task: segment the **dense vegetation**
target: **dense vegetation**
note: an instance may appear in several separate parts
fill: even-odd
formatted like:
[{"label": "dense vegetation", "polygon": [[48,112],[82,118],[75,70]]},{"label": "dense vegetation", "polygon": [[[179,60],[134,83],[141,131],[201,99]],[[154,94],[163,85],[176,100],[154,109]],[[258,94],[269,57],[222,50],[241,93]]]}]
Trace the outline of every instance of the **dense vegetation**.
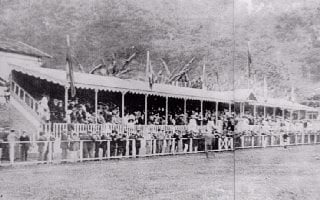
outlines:
[{"label": "dense vegetation", "polygon": [[[232,0],[140,0],[136,1],[122,0],[108,0],[104,1],[94,0],[0,0],[0,29],[1,37],[19,40],[34,46],[52,55],[53,59],[47,61],[46,66],[55,68],[64,67],[66,50],[66,35],[70,35],[72,48],[77,59],[84,67],[88,71],[101,62],[111,63],[114,56],[121,63],[136,51],[137,55],[128,66],[134,70],[126,75],[138,78],[143,78],[146,64],[146,50],[150,51],[151,60],[156,72],[163,69],[161,58],[167,63],[171,71],[186,64],[191,58],[196,57],[191,66],[190,76],[196,78],[200,76],[203,63],[205,62],[210,87],[216,90],[221,89],[231,89],[235,79],[235,86],[239,88],[247,86],[247,41],[250,40],[251,53],[253,61],[252,68],[252,77],[255,81],[256,88],[261,88],[263,83],[263,76],[267,77],[269,92],[277,96],[287,96],[292,86],[296,87],[296,92],[301,96],[310,96],[318,85],[320,68],[319,63],[320,42],[318,38],[320,10],[318,2],[310,0],[291,0],[290,4],[285,0],[235,0],[235,7]],[[235,46],[235,53],[233,61],[233,49]],[[235,26],[232,25],[235,18]],[[233,74],[233,62],[235,72]]]}]

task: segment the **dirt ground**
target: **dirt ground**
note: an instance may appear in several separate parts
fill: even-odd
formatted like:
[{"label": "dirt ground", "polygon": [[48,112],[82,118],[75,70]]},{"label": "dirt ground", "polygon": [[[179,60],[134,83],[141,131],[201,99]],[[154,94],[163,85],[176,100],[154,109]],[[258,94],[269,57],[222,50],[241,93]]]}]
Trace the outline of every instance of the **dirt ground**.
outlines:
[{"label": "dirt ground", "polygon": [[234,153],[230,152],[211,154],[208,160],[204,154],[173,156],[159,157],[140,159],[118,160],[57,165],[41,165],[6,167],[0,168],[0,199],[134,199],[179,199],[183,200],[194,199],[235,199],[239,200],[270,199],[280,200],[285,199],[320,199],[320,145],[318,146],[308,146],[290,147],[286,149],[278,148],[238,150]]}]

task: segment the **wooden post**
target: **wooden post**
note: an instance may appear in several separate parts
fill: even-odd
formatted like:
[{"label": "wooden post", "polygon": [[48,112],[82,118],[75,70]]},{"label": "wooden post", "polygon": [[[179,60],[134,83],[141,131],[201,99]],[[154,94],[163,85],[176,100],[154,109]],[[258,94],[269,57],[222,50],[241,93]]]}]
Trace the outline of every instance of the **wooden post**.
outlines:
[{"label": "wooden post", "polygon": [[245,114],[245,102],[242,103],[243,108],[242,111],[243,111],[243,115],[242,116],[246,115]]},{"label": "wooden post", "polygon": [[132,157],[134,157],[135,159],[136,155],[136,141],[134,138],[132,141]]},{"label": "wooden post", "polygon": [[162,153],[163,154],[165,154],[166,153],[167,143],[166,139],[163,139]]},{"label": "wooden post", "polygon": [[148,107],[147,101],[148,97],[148,94],[145,94],[145,122],[144,122],[146,126],[148,122],[148,109],[147,111]]},{"label": "wooden post", "polygon": [[152,149],[153,153],[153,154],[157,154],[156,149],[156,144],[157,146],[156,139],[155,139],[153,141],[152,139],[153,146],[153,151]]},{"label": "wooden post", "polygon": [[282,112],[282,119],[285,120],[285,109],[283,107]]},{"label": "wooden post", "polygon": [[193,140],[194,139],[190,138],[189,148],[189,152],[192,153],[193,151]]},{"label": "wooden post", "polygon": [[10,141],[9,144],[9,156],[10,164],[14,164],[14,156],[15,158],[14,153],[15,153],[14,149],[15,143],[12,141]]},{"label": "wooden post", "polygon": [[200,125],[203,126],[203,117],[204,119],[203,113],[204,115],[203,110],[203,100],[200,100],[200,105],[201,103],[200,108],[200,115],[201,117],[200,120],[201,118]]},{"label": "wooden post", "polygon": [[273,118],[277,117],[276,116],[276,107],[273,107]]},{"label": "wooden post", "polygon": [[263,115],[265,119],[267,116],[266,110],[266,106],[264,104],[263,111]]},{"label": "wooden post", "polygon": [[175,154],[175,138],[172,138],[172,142],[171,145],[172,143],[171,149],[171,153],[174,154]]},{"label": "wooden post", "polygon": [[111,155],[109,154],[111,154],[110,151],[110,142],[111,144],[110,140],[107,140],[107,158],[109,159]]},{"label": "wooden post", "polygon": [[256,104],[254,104],[253,107],[253,114],[254,118],[256,118],[257,108]]},{"label": "wooden post", "polygon": [[144,139],[140,139],[140,145],[141,143],[140,147],[141,146],[139,151],[139,155],[143,155],[141,156],[146,155],[146,140]]},{"label": "wooden post", "polygon": [[48,143],[48,154],[47,159],[48,157],[48,163],[52,163],[53,155],[52,146],[53,148],[53,142],[49,140]]},{"label": "wooden post", "polygon": [[245,136],[241,136],[241,147],[244,148],[245,146],[244,139],[245,141]]},{"label": "wooden post", "polygon": [[68,89],[69,89],[66,85],[65,88],[65,116],[67,117],[68,103]]},{"label": "wooden post", "polygon": [[130,141],[127,136],[126,141],[126,152],[125,156],[128,157],[129,157],[129,149],[130,151],[129,146]]},{"label": "wooden post", "polygon": [[187,108],[187,99],[184,99],[184,120],[187,124],[187,110],[186,112]]},{"label": "wooden post", "polygon": [[215,125],[217,125],[218,121],[218,106],[219,102],[217,100],[215,107],[215,115],[216,121]]},{"label": "wooden post", "polygon": [[98,90],[97,89],[93,90],[95,91],[95,123],[99,122],[98,121],[97,118],[98,120]]},{"label": "wooden post", "polygon": [[125,113],[125,96],[126,92],[121,92],[121,112],[122,124],[124,124],[124,119],[125,115],[124,111]]},{"label": "wooden post", "polygon": [[254,142],[255,140],[253,135],[251,138],[251,147],[254,148]]},{"label": "wooden post", "polygon": [[165,97],[165,119],[166,123],[164,124],[168,125],[168,97]]},{"label": "wooden post", "polygon": [[80,151],[79,154],[80,152],[79,159],[81,163],[83,160],[83,142],[84,141],[80,140],[80,149],[79,147]]}]

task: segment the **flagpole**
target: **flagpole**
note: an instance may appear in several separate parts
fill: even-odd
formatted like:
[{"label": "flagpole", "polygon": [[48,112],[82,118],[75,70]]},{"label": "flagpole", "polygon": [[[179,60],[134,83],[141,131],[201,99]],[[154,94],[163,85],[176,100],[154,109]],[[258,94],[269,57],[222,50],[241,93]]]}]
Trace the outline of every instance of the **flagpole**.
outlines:
[{"label": "flagpole", "polygon": [[[68,91],[69,87],[68,82],[68,70],[69,72],[68,66],[68,62],[66,65],[66,78],[65,93],[65,117],[67,118],[68,102]],[[67,47],[68,49],[70,46],[70,39],[69,35],[66,35]]]},{"label": "flagpole", "polygon": [[[67,49],[71,48],[70,47],[70,39],[69,35],[66,35]],[[68,83],[68,70],[69,72],[68,66],[68,62],[66,65],[66,75],[67,85]]]},{"label": "flagpole", "polygon": [[146,75],[145,73],[146,76],[145,78],[147,82],[149,78],[149,51],[147,51],[147,55],[146,68]]},{"label": "flagpole", "polygon": [[202,78],[202,89],[206,89],[206,73],[205,75],[206,67],[206,57],[204,57],[203,62]]},{"label": "flagpole", "polygon": [[247,86],[249,90],[250,88],[250,84],[251,74],[250,70],[251,64],[251,60],[250,45],[250,41],[248,41],[247,44],[247,55],[248,53],[247,58],[247,67],[248,77]]},{"label": "flagpole", "polygon": [[266,76],[264,76],[263,88],[264,98],[264,118],[266,118],[266,103],[268,98],[267,95],[267,83]]}]

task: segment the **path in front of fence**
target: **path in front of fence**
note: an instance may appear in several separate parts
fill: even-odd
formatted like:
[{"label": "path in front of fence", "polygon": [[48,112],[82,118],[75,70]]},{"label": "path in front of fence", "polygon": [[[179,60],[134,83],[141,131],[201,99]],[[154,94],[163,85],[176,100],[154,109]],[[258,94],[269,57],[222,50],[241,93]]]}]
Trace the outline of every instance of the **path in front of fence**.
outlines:
[{"label": "path in front of fence", "polygon": [[[229,151],[236,149],[259,148],[264,148],[281,146],[300,145],[312,145],[320,143],[320,134],[317,133],[311,134],[295,134],[289,135],[288,139],[284,140],[282,135],[241,136],[235,139],[228,137],[213,138],[209,143],[202,138],[186,138],[176,139],[172,138],[159,140],[131,139],[113,141],[109,140],[91,141],[86,141],[82,140],[78,141],[39,141],[31,143],[25,142],[5,142],[1,144],[0,153],[1,162],[0,165],[13,165],[39,163],[49,163],[80,162],[92,160],[104,160],[124,158],[132,158],[183,154],[202,153],[207,150],[216,152]],[[205,148],[208,144],[210,145],[208,149]]]},{"label": "path in front of fence", "polygon": [[[204,154],[190,154],[183,156],[165,156],[154,159],[126,159],[122,161],[112,160],[108,162],[96,162],[72,163],[61,165],[34,165],[0,169],[1,175],[0,193],[3,199],[123,199],[172,199],[179,200],[212,199],[226,200],[233,199],[234,194],[233,181],[236,180],[236,200],[251,200],[264,199],[268,200],[307,199],[320,199],[320,155],[319,146],[315,145],[295,146],[285,148],[262,148],[210,155],[208,160]],[[234,169],[234,158],[236,162]]]}]

